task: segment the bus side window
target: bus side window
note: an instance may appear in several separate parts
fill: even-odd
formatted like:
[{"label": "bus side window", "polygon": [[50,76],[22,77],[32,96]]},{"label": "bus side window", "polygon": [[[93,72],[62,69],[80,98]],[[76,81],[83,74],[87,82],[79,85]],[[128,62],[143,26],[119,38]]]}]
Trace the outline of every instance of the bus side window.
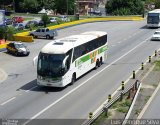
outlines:
[{"label": "bus side window", "polygon": [[72,52],[73,49],[72,49],[70,50],[66,53],[66,56],[69,55],[68,59],[66,60],[66,64],[67,72],[70,67],[71,62]]}]

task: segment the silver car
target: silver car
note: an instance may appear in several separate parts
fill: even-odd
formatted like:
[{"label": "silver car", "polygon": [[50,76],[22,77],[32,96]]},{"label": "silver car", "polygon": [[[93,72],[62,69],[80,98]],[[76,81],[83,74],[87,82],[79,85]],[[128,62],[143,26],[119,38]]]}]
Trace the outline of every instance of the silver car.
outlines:
[{"label": "silver car", "polygon": [[24,23],[14,23],[13,26],[16,30],[23,30],[25,28],[23,24]]},{"label": "silver car", "polygon": [[151,40],[160,40],[160,31],[155,31],[155,32],[152,37]]}]

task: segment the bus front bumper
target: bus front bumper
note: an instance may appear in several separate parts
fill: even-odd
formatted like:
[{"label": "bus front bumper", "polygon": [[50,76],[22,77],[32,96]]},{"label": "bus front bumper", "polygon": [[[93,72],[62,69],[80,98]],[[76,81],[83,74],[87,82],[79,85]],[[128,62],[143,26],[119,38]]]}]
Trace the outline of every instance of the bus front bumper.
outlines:
[{"label": "bus front bumper", "polygon": [[37,85],[41,86],[54,87],[64,87],[63,82],[62,81],[54,82],[46,81],[42,81],[37,79]]}]

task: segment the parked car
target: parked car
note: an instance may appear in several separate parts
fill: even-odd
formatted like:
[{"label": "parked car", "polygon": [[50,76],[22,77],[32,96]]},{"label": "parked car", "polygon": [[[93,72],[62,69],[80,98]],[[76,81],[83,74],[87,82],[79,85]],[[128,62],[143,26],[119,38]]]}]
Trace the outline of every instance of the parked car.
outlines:
[{"label": "parked car", "polygon": [[13,17],[12,19],[13,23],[22,23],[24,20],[24,18],[22,17]]},{"label": "parked car", "polygon": [[31,26],[29,25],[38,26],[39,25],[38,21],[34,20],[30,20],[32,21],[28,21],[25,26],[25,28],[29,28]]},{"label": "parked car", "polygon": [[57,21],[57,17],[52,17],[50,18],[49,19],[51,23],[56,23]]},{"label": "parked car", "polygon": [[23,30],[25,28],[23,24],[24,23],[14,23],[13,26],[16,30]]},{"label": "parked car", "polygon": [[52,39],[56,36],[58,35],[57,32],[57,30],[50,30],[47,28],[40,28],[34,31],[31,31],[29,34],[29,35],[35,37],[33,38],[44,37],[48,39]]},{"label": "parked car", "polygon": [[43,26],[44,24],[45,23],[41,20],[39,20],[38,23],[39,26]]},{"label": "parked car", "polygon": [[65,22],[70,21],[68,17],[65,15],[60,15],[59,18],[63,21]]},{"label": "parked car", "polygon": [[29,49],[22,43],[20,42],[12,42],[6,45],[8,46],[6,48],[8,53],[10,53],[14,55],[19,56],[23,55],[24,56],[28,56],[30,53]]},{"label": "parked car", "polygon": [[89,8],[91,9],[88,9],[88,14],[91,15],[101,16],[102,14],[102,12],[101,11],[97,9],[98,10],[94,10],[93,8]]},{"label": "parked car", "polygon": [[155,31],[155,32],[152,37],[151,40],[160,40],[160,31]]},{"label": "parked car", "polygon": [[13,23],[12,19],[8,18],[5,18],[5,24],[7,25],[11,25]]}]

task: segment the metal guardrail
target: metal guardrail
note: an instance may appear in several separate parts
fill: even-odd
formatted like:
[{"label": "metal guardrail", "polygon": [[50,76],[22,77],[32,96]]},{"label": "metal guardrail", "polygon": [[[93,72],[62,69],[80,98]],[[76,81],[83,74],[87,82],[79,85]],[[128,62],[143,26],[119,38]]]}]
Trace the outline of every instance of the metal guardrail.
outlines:
[{"label": "metal guardrail", "polygon": [[111,107],[111,105],[112,105],[119,99],[123,98],[123,95],[130,91],[132,89],[138,90],[138,89],[140,86],[141,82],[138,80],[137,79],[135,83],[132,83],[128,85],[127,84],[125,88],[124,86],[124,90],[121,90],[116,93],[112,99],[105,104],[104,105],[98,112],[88,119],[81,124],[84,125],[89,125],[95,121],[98,117],[98,116],[104,112],[108,112],[109,107]]}]

